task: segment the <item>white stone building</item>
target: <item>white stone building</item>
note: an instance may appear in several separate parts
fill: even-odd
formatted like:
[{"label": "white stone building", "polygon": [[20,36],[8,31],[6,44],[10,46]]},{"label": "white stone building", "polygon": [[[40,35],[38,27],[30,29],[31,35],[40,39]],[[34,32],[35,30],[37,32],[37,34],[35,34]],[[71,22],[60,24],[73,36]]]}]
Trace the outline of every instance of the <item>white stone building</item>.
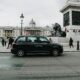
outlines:
[{"label": "white stone building", "polygon": [[[26,26],[22,28],[22,34],[25,35],[36,35],[47,36],[51,35],[50,31],[51,33],[50,29],[51,31],[50,27],[42,27],[36,26],[36,24],[34,20],[32,19],[30,23],[29,22],[29,26]],[[20,36],[21,28],[21,27],[5,26],[1,26],[3,27],[0,27],[0,37],[8,38],[9,37],[15,37]]]},{"label": "white stone building", "polygon": [[12,37],[16,37],[20,35],[20,28],[16,27],[8,26],[3,26],[1,27],[0,28],[0,37],[7,37],[5,38]]},{"label": "white stone building", "polygon": [[[74,39],[78,38],[76,39],[80,39],[77,37],[80,37],[80,0],[68,0],[64,7],[61,9],[61,11],[63,14],[63,25],[65,29],[65,30],[67,33],[67,37],[73,37]],[[75,36],[76,38],[74,38]]]},{"label": "white stone building", "polygon": [[50,28],[52,27],[46,26],[42,29],[41,35],[46,36],[51,36],[51,31],[54,29]]}]

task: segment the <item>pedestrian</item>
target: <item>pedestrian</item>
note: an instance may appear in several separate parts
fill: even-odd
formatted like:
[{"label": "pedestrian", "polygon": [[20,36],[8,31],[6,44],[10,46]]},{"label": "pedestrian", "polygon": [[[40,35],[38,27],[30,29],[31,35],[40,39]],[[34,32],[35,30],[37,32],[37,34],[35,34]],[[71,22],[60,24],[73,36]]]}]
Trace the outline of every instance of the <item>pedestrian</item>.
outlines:
[{"label": "pedestrian", "polygon": [[53,42],[51,38],[49,38],[50,43],[52,43]]},{"label": "pedestrian", "polygon": [[11,36],[8,41],[8,45],[7,49],[11,47],[14,40]]},{"label": "pedestrian", "polygon": [[73,42],[72,36],[71,38],[70,36],[69,44],[70,48],[73,47],[74,47]]},{"label": "pedestrian", "polygon": [[4,44],[6,47],[6,40],[4,40]]},{"label": "pedestrian", "polygon": [[5,45],[5,41],[3,37],[2,39],[2,43],[1,41],[3,47]]}]

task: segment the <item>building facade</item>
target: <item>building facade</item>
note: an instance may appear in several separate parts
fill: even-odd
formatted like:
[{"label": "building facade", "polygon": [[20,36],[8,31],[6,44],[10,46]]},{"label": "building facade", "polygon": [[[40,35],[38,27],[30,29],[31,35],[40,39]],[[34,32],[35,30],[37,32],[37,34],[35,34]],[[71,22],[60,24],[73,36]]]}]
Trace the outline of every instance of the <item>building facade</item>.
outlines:
[{"label": "building facade", "polygon": [[[74,38],[75,37],[80,37],[80,0],[68,0],[64,7],[61,9],[61,11],[63,14],[63,25],[67,34],[67,37],[73,37]],[[79,38],[77,38],[77,39],[78,39]]]},{"label": "building facade", "polygon": [[[51,35],[51,30],[50,32],[51,28],[50,27],[46,28],[48,27],[42,27],[36,26],[36,24],[34,20],[32,19],[29,24],[29,26],[26,26],[22,28],[22,34],[25,35],[34,35],[47,36]],[[8,26],[1,26],[0,29],[0,37],[6,37],[4,38],[15,37],[13,38],[20,36],[21,27],[20,29],[20,27]]]}]

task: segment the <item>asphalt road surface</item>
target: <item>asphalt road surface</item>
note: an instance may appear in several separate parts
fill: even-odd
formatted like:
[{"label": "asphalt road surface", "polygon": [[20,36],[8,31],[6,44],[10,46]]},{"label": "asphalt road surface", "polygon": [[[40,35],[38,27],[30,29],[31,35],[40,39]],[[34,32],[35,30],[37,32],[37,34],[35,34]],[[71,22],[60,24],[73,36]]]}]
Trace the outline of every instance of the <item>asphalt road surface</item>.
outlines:
[{"label": "asphalt road surface", "polygon": [[35,55],[29,55],[25,57],[18,57],[11,55],[13,54],[7,53],[0,53],[0,80],[79,80],[80,78],[80,52],[64,52],[64,55],[59,57],[52,57],[48,55],[41,54]]}]

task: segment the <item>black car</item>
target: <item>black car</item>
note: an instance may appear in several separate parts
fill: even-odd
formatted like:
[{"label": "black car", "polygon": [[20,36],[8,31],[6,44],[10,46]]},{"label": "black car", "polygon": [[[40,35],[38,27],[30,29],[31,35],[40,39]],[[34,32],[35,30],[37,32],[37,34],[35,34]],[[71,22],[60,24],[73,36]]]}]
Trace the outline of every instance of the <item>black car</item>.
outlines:
[{"label": "black car", "polygon": [[54,56],[61,55],[62,55],[63,51],[63,46],[59,45],[60,44],[51,43],[46,37],[42,36],[19,36],[14,42],[11,49],[11,53],[14,54],[18,56],[23,56],[27,54],[28,53],[50,53],[50,55],[56,55]]}]

